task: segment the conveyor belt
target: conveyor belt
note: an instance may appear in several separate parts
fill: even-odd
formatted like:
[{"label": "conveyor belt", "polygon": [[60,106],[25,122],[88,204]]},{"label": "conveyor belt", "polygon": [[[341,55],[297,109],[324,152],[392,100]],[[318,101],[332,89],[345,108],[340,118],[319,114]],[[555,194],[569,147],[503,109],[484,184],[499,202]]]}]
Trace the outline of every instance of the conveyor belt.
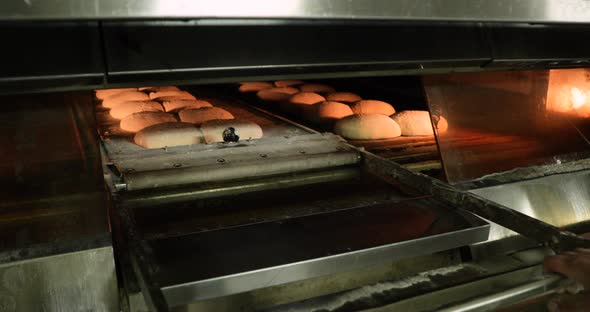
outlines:
[{"label": "conveyor belt", "polygon": [[[404,136],[390,139],[368,140],[346,140],[351,144],[360,147],[383,158],[397,162],[414,171],[442,170],[441,160],[436,141],[434,135],[427,136]],[[248,102],[254,104],[279,115],[284,116],[296,122],[320,132],[332,132],[331,128],[310,123],[299,116],[284,112],[279,109],[280,105],[275,105],[263,102],[251,94],[240,94],[241,98]],[[207,90],[206,92],[211,92],[215,93],[216,91]]]},{"label": "conveyor belt", "polygon": [[198,144],[165,148],[147,149],[132,143],[133,134],[120,129],[118,120],[112,118],[101,105],[97,102],[97,117],[102,140],[111,167],[119,178],[116,184],[118,190],[132,191],[146,189],[153,189],[172,186],[176,187],[213,181],[218,182],[246,178],[250,179],[259,177],[344,166],[359,163],[358,152],[347,147],[339,137],[329,134],[318,134],[238,102],[225,99],[208,97],[198,95],[200,99],[210,101],[214,106],[223,108],[231,112],[236,118],[253,121],[262,127],[264,134],[263,139],[226,143]]}]

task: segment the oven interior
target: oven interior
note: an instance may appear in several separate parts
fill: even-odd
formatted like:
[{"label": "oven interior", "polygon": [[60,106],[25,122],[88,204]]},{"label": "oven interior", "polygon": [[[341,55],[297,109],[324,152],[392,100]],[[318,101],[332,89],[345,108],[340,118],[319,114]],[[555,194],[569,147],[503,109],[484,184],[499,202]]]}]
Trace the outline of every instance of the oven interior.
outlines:
[{"label": "oven interior", "polygon": [[[524,176],[519,170],[573,163],[585,160],[590,149],[588,114],[590,85],[586,68],[371,77],[304,79],[308,83],[321,83],[364,98],[389,102],[397,112],[409,110],[428,111],[434,125],[436,116],[446,118],[449,130],[425,136],[407,136],[375,140],[347,140],[335,135],[329,126],[315,124],[299,113],[285,112],[279,103],[259,100],[254,93],[239,93],[240,82],[177,85],[197,98],[229,111],[237,118],[255,122],[264,130],[262,139],[147,149],[134,144],[133,134],[123,131],[91,90],[2,96],[5,103],[19,103],[2,107],[3,147],[2,185],[16,200],[7,202],[2,209],[13,217],[2,219],[8,230],[23,233],[16,240],[3,242],[3,246],[50,239],[67,231],[89,233],[95,228],[108,225],[113,232],[120,279],[134,304],[144,307],[157,306],[158,296],[143,290],[144,285],[155,284],[169,305],[212,304],[229,296],[246,305],[243,293],[259,292],[260,297],[270,298],[264,289],[289,289],[290,295],[263,302],[270,307],[308,298],[310,290],[293,295],[298,284],[306,280],[325,286],[333,276],[362,271],[368,267],[379,268],[385,264],[417,260],[416,270],[469,263],[478,252],[464,246],[484,242],[502,228],[470,213],[452,207],[429,194],[418,193],[373,166],[367,166],[366,154],[457,187],[485,195],[487,187],[544,177],[540,174]],[[89,216],[79,220],[80,209],[52,209],[66,201],[76,201],[76,194],[95,194],[96,204],[109,211],[109,219]],[[580,206],[581,201],[560,201],[558,226],[566,226],[588,218],[583,217],[590,207]],[[315,295],[330,296],[380,279],[367,277],[343,282]],[[26,204],[16,198],[34,198],[35,206],[44,203],[52,210],[36,209],[22,213],[17,210]],[[469,267],[458,269],[465,276],[480,277],[487,274]],[[37,220],[51,221],[48,229],[29,226]],[[46,153],[33,153],[26,146],[42,144]],[[57,193],[70,195],[60,200],[44,198]],[[386,295],[381,304],[403,298]],[[489,269],[488,275],[506,273]],[[543,221],[555,224],[554,219],[542,217]],[[536,211],[520,211],[535,217]],[[539,244],[527,242],[525,249]]]}]

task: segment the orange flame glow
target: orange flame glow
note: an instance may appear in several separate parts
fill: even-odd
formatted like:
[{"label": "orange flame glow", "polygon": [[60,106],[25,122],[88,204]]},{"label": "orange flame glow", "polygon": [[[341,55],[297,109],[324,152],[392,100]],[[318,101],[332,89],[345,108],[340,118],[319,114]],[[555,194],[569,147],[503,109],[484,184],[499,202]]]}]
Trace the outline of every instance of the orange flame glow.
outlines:
[{"label": "orange flame glow", "polygon": [[548,87],[546,101],[546,109],[550,111],[568,114],[574,116],[590,118],[590,70],[586,69],[568,69],[566,70],[550,70]]},{"label": "orange flame glow", "polygon": [[571,89],[571,98],[572,106],[575,110],[586,104],[586,93],[575,87],[574,87],[572,88]]}]

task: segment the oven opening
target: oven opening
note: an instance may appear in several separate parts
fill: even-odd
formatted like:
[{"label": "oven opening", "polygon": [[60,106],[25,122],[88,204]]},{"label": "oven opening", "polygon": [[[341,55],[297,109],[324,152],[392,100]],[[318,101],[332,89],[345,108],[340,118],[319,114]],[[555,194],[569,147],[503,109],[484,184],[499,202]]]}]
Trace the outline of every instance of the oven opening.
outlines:
[{"label": "oven opening", "polygon": [[[269,286],[245,283],[228,291],[216,287],[238,276],[276,274],[286,266],[295,268],[304,262],[330,266],[331,261],[342,261],[344,271],[395,259],[453,250],[488,239],[489,223],[396,183],[383,164],[390,163],[460,187],[483,179],[501,181],[507,172],[522,178],[519,169],[564,164],[588,158],[590,127],[587,114],[590,98],[586,69],[563,70],[505,71],[414,76],[314,79],[274,79],[216,84],[165,86],[128,85],[124,88],[44,94],[13,95],[5,99],[22,104],[12,110],[17,119],[1,124],[15,148],[3,155],[2,179],[14,191],[36,197],[79,189],[95,191],[103,178],[107,185],[114,231],[123,237],[130,227],[136,229],[136,237],[149,246],[151,261],[161,269],[153,277],[170,295],[188,301],[219,297]],[[39,242],[64,221],[75,222],[79,231],[92,231],[94,222],[75,219],[80,210],[60,210],[60,216],[18,214],[19,201],[2,208],[16,212],[10,222],[24,229],[32,219],[57,218],[54,226],[33,233]],[[278,285],[304,279],[319,278],[320,272],[307,271],[272,281]],[[25,141],[43,142],[46,153],[30,154]],[[198,296],[189,298],[176,285],[191,285],[199,289]],[[35,180],[52,175],[52,189],[36,188]],[[369,250],[376,252],[363,263],[353,259]],[[34,131],[16,135],[24,119]],[[190,251],[182,246],[200,246]],[[95,202],[104,206],[105,197]],[[59,133],[58,139],[46,133]],[[209,293],[207,289],[223,290]]]},{"label": "oven opening", "polygon": [[181,140],[173,144],[209,143],[230,145],[238,141],[277,138],[295,139],[298,135],[307,134],[300,126],[310,131],[338,135],[350,144],[402,165],[411,170],[423,173],[452,184],[462,184],[498,173],[524,167],[555,164],[584,158],[590,146],[588,118],[590,114],[590,93],[587,81],[588,69],[565,69],[561,70],[511,71],[442,74],[438,75],[377,77],[304,80],[293,79],[258,81],[244,81],[226,84],[165,87],[160,90],[180,89],[187,94],[178,98],[163,95],[153,101],[149,96],[157,96],[158,87],[144,88],[138,91],[143,100],[133,100],[145,106],[133,110],[128,104],[114,110],[95,101],[101,135],[138,151],[166,147],[166,142],[147,142],[142,133],[120,129],[121,119],[137,110],[159,110],[162,116],[169,115],[174,122],[191,123],[198,129],[205,129],[201,139]]}]

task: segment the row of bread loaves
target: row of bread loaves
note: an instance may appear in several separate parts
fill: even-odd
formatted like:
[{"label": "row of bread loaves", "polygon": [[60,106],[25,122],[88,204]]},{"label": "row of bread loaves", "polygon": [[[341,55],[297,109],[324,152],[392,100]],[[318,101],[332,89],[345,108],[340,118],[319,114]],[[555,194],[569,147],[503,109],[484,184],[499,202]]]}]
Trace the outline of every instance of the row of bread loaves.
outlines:
[{"label": "row of bread loaves", "polygon": [[[376,100],[364,100],[357,94],[350,92],[337,92],[330,86],[319,84],[309,84],[299,80],[280,80],[273,83],[267,82],[242,82],[240,88],[241,93],[256,92],[259,99],[268,102],[278,102],[280,110],[286,113],[300,116],[312,123],[327,126],[334,124],[334,131],[343,136],[350,139],[366,139],[389,138],[400,136],[425,136],[435,134],[428,111],[405,111],[397,113],[393,106],[387,102]],[[435,118],[434,124],[439,133],[446,131],[448,124],[444,117]],[[379,117],[372,115],[382,115],[388,118]]]},{"label": "row of bread loaves", "polygon": [[[234,132],[243,140],[248,139],[257,139],[262,137],[262,130],[257,124],[247,121],[235,120],[232,114],[221,108],[214,107],[207,101],[198,100],[188,92],[182,91],[175,87],[146,87],[138,89],[108,90],[97,90],[97,97],[103,97],[103,105],[110,107],[110,114],[113,118],[121,119],[120,126],[123,130],[136,133],[134,140],[138,145],[150,148],[214,142],[223,142],[223,130],[230,127],[234,128]],[[181,122],[177,122],[176,113]]]}]

